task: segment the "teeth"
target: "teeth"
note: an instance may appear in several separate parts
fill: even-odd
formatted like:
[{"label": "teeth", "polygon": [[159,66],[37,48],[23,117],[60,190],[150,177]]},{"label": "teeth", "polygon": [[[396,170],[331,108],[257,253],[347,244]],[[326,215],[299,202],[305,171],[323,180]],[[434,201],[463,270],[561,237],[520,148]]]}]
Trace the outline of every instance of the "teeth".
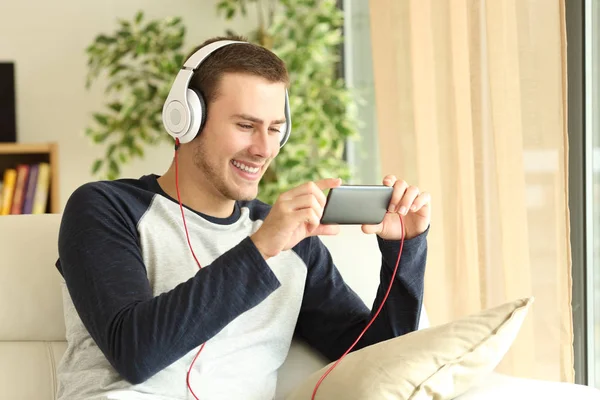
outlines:
[{"label": "teeth", "polygon": [[260,168],[258,167],[250,167],[246,165],[240,163],[240,162],[234,160],[232,161],[233,165],[242,170],[253,174],[258,172]]}]

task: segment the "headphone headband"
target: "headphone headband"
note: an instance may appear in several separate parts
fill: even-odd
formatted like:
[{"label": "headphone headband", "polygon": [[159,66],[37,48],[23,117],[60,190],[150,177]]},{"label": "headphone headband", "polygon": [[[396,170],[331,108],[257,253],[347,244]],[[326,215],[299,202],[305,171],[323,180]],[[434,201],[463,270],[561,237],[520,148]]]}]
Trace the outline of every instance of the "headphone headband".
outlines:
[{"label": "headphone headband", "polygon": [[[162,110],[162,118],[164,127],[173,138],[178,138],[182,144],[190,141],[202,130],[206,116],[206,106],[201,94],[188,87],[190,83],[194,73],[201,65],[204,60],[217,50],[228,45],[247,42],[228,40],[221,40],[204,46],[188,58],[175,78]],[[286,121],[280,142],[280,147],[286,143],[291,133],[291,116],[288,93],[286,88],[285,99],[285,115]]]}]

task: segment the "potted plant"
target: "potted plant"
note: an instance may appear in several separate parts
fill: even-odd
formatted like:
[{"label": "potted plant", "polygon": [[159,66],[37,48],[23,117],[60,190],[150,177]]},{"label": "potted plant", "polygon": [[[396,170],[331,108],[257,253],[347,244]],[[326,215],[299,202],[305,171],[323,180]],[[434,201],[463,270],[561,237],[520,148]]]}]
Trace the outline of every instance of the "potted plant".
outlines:
[{"label": "potted plant", "polygon": [[[240,14],[247,17],[247,7],[257,6],[257,28],[246,35],[250,41],[268,48],[285,61],[290,75],[291,85],[289,92],[293,127],[290,139],[268,169],[260,183],[259,198],[271,205],[279,193],[304,182],[325,177],[340,177],[345,180],[350,179],[350,170],[344,158],[345,143],[357,136],[357,126],[351,93],[337,73],[342,35],[343,14],[333,0],[222,0],[217,5],[218,14],[229,20]],[[106,75],[108,82],[106,89],[107,100],[103,111],[94,113],[92,123],[85,132],[94,142],[106,147],[105,156],[94,161],[91,172],[109,180],[119,177],[121,165],[136,157],[143,157],[145,146],[172,139],[163,129],[161,118],[162,105],[169,91],[172,81],[188,52],[182,50],[186,30],[180,18],[173,17],[145,22],[143,12],[138,12],[133,21],[119,20],[116,32],[109,34],[99,34],[86,50],[89,68],[86,87],[102,74]]]}]

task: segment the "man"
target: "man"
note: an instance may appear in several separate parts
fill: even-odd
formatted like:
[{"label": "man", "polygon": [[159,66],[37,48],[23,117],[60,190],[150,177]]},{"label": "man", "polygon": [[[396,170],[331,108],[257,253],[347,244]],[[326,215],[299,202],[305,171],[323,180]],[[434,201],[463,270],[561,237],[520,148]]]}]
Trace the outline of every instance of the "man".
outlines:
[{"label": "man", "polygon": [[[288,77],[284,63],[268,50],[248,43],[225,46],[206,58],[190,84],[203,95],[207,106],[206,123],[195,139],[178,147],[173,165],[162,176],[148,175],[140,178],[88,183],[77,189],[67,202],[60,230],[58,268],[65,280],[64,299],[68,347],[58,372],[60,399],[187,399],[191,392],[201,400],[230,399],[271,399],[275,393],[277,371],[284,361],[295,333],[331,360],[341,357],[372,318],[372,313],[342,279],[319,235],[336,235],[338,227],[318,224],[325,202],[323,191],[342,184],[338,178],[309,182],[280,195],[272,208],[256,200],[259,180],[279,151],[280,132],[285,121],[284,106]],[[382,183],[394,187],[390,210],[381,225],[363,226],[363,232],[376,235],[382,253],[381,284],[372,312],[378,307],[392,277],[402,233],[399,214],[405,215],[406,239],[398,274],[383,310],[356,347],[360,348],[416,330],[421,307],[426,256],[426,236],[430,218],[429,195],[389,175]]]}]

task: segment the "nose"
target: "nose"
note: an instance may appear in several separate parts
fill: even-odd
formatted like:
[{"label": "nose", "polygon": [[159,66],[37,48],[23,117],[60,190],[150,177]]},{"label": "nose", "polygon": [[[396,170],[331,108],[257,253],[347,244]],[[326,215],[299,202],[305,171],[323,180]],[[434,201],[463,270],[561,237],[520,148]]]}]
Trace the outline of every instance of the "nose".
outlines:
[{"label": "nose", "polygon": [[266,129],[262,129],[256,131],[252,136],[252,141],[249,150],[252,155],[258,157],[265,158],[265,159],[270,157],[273,150],[273,139]]}]

